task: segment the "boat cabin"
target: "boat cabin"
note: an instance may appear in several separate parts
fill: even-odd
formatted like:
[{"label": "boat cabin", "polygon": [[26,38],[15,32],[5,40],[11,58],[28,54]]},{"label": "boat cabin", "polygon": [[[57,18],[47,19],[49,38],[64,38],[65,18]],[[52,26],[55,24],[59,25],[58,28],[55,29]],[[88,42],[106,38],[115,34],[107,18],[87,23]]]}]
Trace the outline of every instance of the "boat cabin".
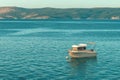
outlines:
[{"label": "boat cabin", "polygon": [[72,49],[73,51],[77,51],[86,50],[87,44],[80,44],[78,45],[72,45]]},{"label": "boat cabin", "polygon": [[[95,44],[92,49],[89,50],[88,48],[90,47],[88,45],[90,44],[90,45],[93,45],[94,43],[91,42],[87,44],[72,45],[72,49],[69,50],[69,55],[71,58],[85,58],[85,57],[96,57],[96,53],[94,49],[95,48]],[[88,48],[87,48],[88,47]]]}]

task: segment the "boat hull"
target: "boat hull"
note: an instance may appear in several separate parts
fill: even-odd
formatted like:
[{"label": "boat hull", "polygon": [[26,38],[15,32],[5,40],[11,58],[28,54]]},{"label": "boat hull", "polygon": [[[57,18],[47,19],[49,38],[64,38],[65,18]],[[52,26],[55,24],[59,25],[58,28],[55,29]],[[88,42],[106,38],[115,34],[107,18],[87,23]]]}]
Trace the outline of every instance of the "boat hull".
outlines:
[{"label": "boat hull", "polygon": [[70,49],[69,54],[69,56],[72,58],[83,58],[96,57],[96,52],[94,51],[87,51],[89,50],[81,51],[71,51]]}]

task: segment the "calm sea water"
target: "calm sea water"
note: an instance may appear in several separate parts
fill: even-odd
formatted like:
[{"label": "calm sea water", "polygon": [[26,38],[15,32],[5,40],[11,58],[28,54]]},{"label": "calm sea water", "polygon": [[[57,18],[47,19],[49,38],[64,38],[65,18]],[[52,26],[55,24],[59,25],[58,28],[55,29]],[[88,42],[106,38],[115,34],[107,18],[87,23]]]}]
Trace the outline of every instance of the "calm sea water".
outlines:
[{"label": "calm sea water", "polygon": [[[7,20],[9,21],[0,21],[0,80],[119,80],[120,78],[120,21],[64,21],[61,20],[57,21],[50,21],[52,20],[44,21],[11,21]],[[69,62],[67,62],[65,58],[68,54],[68,49],[71,48],[71,45],[76,44],[87,42],[92,42],[90,41],[98,43],[97,44],[96,49],[97,53],[97,57],[96,58],[84,59],[73,59]]]}]

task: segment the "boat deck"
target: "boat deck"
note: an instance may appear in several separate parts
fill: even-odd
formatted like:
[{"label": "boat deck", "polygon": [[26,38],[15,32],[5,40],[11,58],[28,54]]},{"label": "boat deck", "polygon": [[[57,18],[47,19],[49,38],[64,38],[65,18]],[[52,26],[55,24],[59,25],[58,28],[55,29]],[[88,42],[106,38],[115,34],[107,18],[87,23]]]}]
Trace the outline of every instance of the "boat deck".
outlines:
[{"label": "boat deck", "polygon": [[81,50],[77,51],[69,50],[69,52],[76,53],[95,53],[95,51],[87,50]]}]

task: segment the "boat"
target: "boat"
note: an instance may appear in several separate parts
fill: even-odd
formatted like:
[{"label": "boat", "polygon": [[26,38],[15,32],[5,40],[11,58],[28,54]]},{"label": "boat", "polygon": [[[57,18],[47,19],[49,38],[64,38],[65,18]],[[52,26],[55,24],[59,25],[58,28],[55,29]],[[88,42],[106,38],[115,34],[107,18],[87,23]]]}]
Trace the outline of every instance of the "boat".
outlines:
[{"label": "boat", "polygon": [[[72,49],[69,50],[69,56],[72,58],[83,58],[96,57],[96,51],[94,50],[95,46],[95,43],[91,42],[90,42],[86,44],[81,43],[83,44],[73,45],[72,44]],[[93,45],[92,49],[87,49],[88,44],[89,45]]]}]

